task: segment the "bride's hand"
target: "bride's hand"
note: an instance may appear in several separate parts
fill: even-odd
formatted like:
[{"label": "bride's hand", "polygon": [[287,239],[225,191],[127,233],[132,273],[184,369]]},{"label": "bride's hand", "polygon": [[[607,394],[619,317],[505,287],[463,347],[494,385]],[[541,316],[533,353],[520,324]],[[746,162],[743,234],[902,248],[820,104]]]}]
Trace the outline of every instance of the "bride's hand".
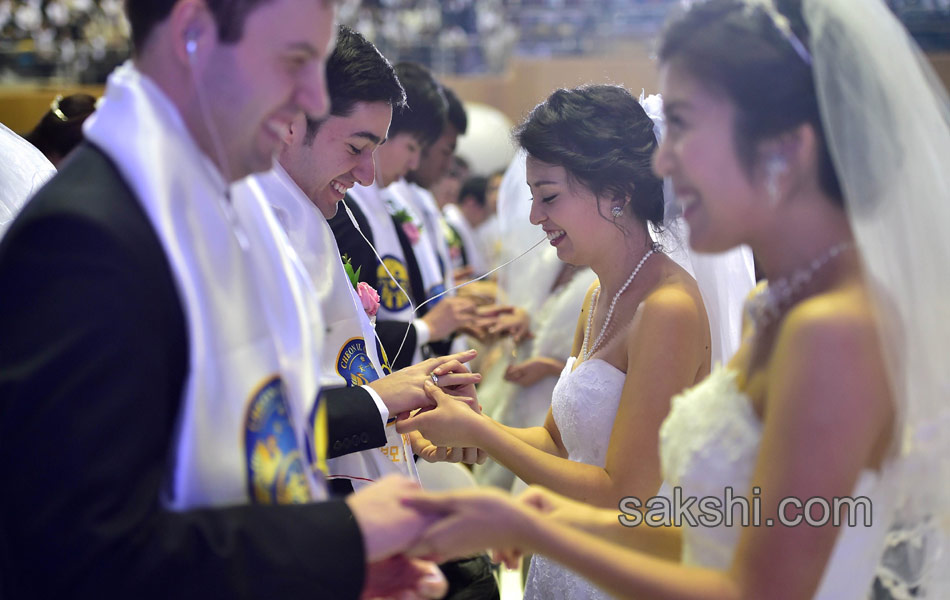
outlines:
[{"label": "bride's hand", "polygon": [[447,448],[443,446],[436,446],[426,439],[417,430],[408,434],[413,453],[430,463],[441,462],[462,462],[466,464],[482,464],[486,461],[488,456],[486,452],[477,448]]},{"label": "bride's hand", "polygon": [[436,404],[434,408],[421,410],[410,416],[397,417],[396,428],[399,433],[406,433],[418,430],[422,436],[436,446],[455,447],[480,447],[479,434],[484,426],[486,417],[479,415],[470,405],[474,403],[473,399],[456,397],[448,394],[428,380],[425,384],[425,392]]},{"label": "bride's hand", "polygon": [[571,499],[539,486],[532,486],[517,496],[517,501],[538,511],[547,519],[559,522],[581,530],[597,534],[599,527],[606,523],[617,524],[615,511],[599,508]]},{"label": "bride's hand", "polygon": [[481,407],[477,400],[477,390],[476,385],[481,382],[481,373],[471,373],[466,365],[457,360],[452,360],[438,366],[432,370],[438,381],[437,385],[451,395],[466,402],[476,413],[481,414]]},{"label": "bride's hand", "polygon": [[518,307],[514,307],[506,314],[499,314],[494,325],[488,328],[488,333],[494,335],[508,335],[516,342],[520,342],[533,336],[530,330],[531,320],[529,314],[523,309]]},{"label": "bride's hand", "polygon": [[530,386],[548,377],[557,377],[564,368],[565,363],[554,358],[542,357],[534,357],[518,364],[509,366],[504,376],[505,380],[525,387]]},{"label": "bride's hand", "polygon": [[498,490],[487,488],[476,488],[442,493],[417,492],[402,501],[405,505],[422,513],[441,517],[428,528],[409,552],[409,555],[427,557],[440,561],[470,555],[488,548],[504,548],[506,553],[527,549],[527,541],[539,515],[536,511]]}]

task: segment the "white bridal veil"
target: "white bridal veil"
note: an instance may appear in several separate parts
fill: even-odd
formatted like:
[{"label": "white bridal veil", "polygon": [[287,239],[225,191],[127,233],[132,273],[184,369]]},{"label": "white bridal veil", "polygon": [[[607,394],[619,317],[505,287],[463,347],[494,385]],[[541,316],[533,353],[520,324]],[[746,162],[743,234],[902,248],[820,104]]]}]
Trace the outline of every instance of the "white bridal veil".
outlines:
[{"label": "white bridal veil", "polygon": [[858,8],[853,0],[803,0],[803,14],[809,30],[815,82],[827,142],[843,188],[848,214],[864,266],[875,293],[883,344],[897,402],[900,429],[896,452],[902,476],[895,524],[890,533],[880,580],[894,598],[947,598],[950,591],[950,548],[946,544],[950,512],[950,263],[950,165],[950,111],[946,92],[909,35],[881,0],[863,0]]}]

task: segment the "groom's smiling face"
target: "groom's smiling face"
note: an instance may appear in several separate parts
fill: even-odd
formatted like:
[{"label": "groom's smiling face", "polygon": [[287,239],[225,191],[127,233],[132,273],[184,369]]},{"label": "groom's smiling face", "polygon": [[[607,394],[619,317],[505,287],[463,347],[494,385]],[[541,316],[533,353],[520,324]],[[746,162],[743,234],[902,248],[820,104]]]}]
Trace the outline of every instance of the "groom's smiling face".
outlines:
[{"label": "groom's smiling face", "polygon": [[337,213],[338,204],[348,190],[356,184],[368,186],[373,183],[375,175],[375,152],[385,142],[392,115],[392,106],[387,102],[357,102],[347,116],[331,116],[318,123],[314,133],[312,125],[309,132],[302,116],[294,124],[289,145],[281,157],[281,163],[305,194],[328,220]]}]

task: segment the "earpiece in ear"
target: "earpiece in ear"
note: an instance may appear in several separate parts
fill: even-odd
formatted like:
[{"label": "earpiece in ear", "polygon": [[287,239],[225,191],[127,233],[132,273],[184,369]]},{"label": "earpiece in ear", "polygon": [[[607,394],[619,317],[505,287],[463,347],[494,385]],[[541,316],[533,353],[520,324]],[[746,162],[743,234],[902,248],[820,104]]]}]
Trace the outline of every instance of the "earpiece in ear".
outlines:
[{"label": "earpiece in ear", "polygon": [[769,203],[772,207],[777,204],[779,199],[778,178],[788,170],[788,163],[785,157],[779,154],[774,154],[767,159],[766,166],[767,179],[766,180],[766,185]]},{"label": "earpiece in ear", "polygon": [[197,43],[198,35],[198,31],[191,29],[186,32],[185,37],[185,46],[186,52],[190,58],[195,54],[197,49],[198,41]]}]

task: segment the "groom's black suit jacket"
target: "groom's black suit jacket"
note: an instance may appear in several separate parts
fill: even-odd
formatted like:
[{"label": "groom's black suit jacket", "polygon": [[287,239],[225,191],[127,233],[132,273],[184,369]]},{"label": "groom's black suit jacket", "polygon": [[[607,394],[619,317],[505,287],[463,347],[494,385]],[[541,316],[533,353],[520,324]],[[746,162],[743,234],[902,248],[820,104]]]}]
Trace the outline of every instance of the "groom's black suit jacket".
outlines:
[{"label": "groom's black suit jacket", "polygon": [[[0,243],[0,466],[0,597],[257,598],[357,598],[365,576],[362,537],[352,514],[342,501],[292,506],[252,505],[171,513],[159,504],[187,372],[189,346],[185,317],[165,252],[143,209],[108,156],[87,143],[76,151],[53,179],[29,202]],[[343,454],[382,445],[386,439],[377,408],[365,390],[342,389],[328,395],[331,449],[340,440]]]}]

